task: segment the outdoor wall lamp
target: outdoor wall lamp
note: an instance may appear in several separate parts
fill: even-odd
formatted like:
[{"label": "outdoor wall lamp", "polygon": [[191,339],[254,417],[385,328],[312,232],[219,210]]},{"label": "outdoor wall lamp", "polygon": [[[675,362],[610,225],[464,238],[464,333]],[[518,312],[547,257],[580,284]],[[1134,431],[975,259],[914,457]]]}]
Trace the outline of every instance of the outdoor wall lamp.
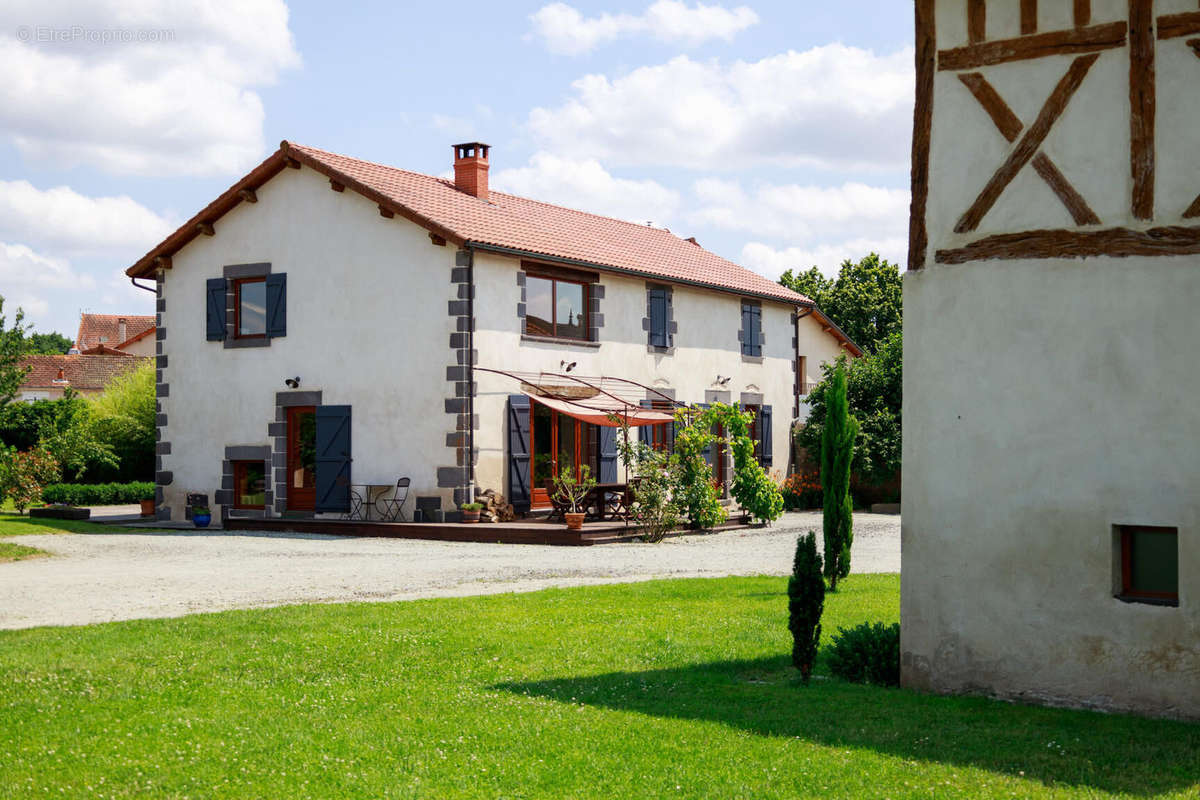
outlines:
[{"label": "outdoor wall lamp", "polygon": [[295,389],[299,388],[300,384],[300,376],[296,376],[292,378],[285,379],[285,385],[291,389]]},{"label": "outdoor wall lamp", "polygon": [[560,362],[560,368],[564,369],[564,372],[569,372],[573,370],[576,366],[578,362],[571,362],[568,364],[565,360]]},{"label": "outdoor wall lamp", "polygon": [[725,377],[718,375],[715,382],[718,385],[722,386],[726,386],[731,380],[731,376]]}]

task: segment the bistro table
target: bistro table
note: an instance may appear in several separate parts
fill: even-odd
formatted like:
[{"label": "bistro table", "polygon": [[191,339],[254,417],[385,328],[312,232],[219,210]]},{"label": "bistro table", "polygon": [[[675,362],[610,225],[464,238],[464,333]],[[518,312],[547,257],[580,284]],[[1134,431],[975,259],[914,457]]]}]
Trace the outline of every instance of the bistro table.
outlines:
[{"label": "bistro table", "polygon": [[356,484],[351,486],[352,491],[354,488],[362,489],[362,519],[369,522],[372,518],[371,511],[376,508],[376,504],[388,490],[396,486],[392,483],[385,484]]},{"label": "bistro table", "polygon": [[626,482],[613,482],[611,483],[599,483],[594,486],[585,502],[585,508],[595,508],[594,519],[615,521],[625,519],[628,512],[625,501],[630,484]]}]

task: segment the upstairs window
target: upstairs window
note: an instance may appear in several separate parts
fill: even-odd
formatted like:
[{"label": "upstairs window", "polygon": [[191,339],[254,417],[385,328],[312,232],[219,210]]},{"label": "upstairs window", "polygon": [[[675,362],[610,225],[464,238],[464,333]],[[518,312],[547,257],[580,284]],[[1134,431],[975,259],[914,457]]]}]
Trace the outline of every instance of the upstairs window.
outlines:
[{"label": "upstairs window", "polygon": [[526,331],[528,335],[584,340],[588,339],[588,284],[564,279],[530,274],[526,279]]},{"label": "upstairs window", "polygon": [[238,280],[234,283],[235,338],[259,338],[267,336],[267,302],[266,279],[263,277]]},{"label": "upstairs window", "polygon": [[742,322],[741,337],[741,352],[743,356],[754,357],[761,357],[763,338],[762,334],[761,317],[762,309],[760,304],[749,301],[743,301],[741,309]]},{"label": "upstairs window", "polygon": [[1123,600],[1168,605],[1178,605],[1178,530],[1172,527],[1134,526],[1117,526],[1118,542],[1118,556],[1120,567],[1120,590],[1117,596]]}]

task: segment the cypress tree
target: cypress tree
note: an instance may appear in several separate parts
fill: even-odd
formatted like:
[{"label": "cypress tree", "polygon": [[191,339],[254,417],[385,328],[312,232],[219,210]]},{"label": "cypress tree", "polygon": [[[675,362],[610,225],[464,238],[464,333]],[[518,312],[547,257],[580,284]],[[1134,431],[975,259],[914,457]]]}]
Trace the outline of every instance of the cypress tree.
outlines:
[{"label": "cypress tree", "polygon": [[838,580],[848,576],[850,569],[853,507],[849,489],[851,463],[854,444],[858,431],[858,422],[848,414],[847,379],[844,362],[840,360],[831,376],[825,396],[826,406],[826,417],[821,449],[821,477],[824,499],[823,509],[824,569],[831,591],[836,591]]},{"label": "cypress tree", "polygon": [[815,533],[811,531],[798,537],[793,566],[793,573],[788,582],[789,627],[793,638],[792,662],[800,670],[802,681],[807,684],[810,678],[818,649],[821,630],[820,620],[823,612],[825,585],[822,575],[823,561],[817,549]]}]

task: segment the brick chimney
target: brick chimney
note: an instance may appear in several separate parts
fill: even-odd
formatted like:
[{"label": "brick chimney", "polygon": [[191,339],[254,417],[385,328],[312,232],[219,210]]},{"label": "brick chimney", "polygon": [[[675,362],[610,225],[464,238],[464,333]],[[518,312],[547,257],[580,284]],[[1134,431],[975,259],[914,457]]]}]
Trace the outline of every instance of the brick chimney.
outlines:
[{"label": "brick chimney", "polygon": [[489,145],[477,142],[472,142],[453,145],[454,154],[455,186],[460,190],[486,201],[489,199],[488,177],[489,165],[488,159]]},{"label": "brick chimney", "polygon": [[127,322],[126,318],[119,318],[118,323],[118,344],[125,342],[127,338]]}]

